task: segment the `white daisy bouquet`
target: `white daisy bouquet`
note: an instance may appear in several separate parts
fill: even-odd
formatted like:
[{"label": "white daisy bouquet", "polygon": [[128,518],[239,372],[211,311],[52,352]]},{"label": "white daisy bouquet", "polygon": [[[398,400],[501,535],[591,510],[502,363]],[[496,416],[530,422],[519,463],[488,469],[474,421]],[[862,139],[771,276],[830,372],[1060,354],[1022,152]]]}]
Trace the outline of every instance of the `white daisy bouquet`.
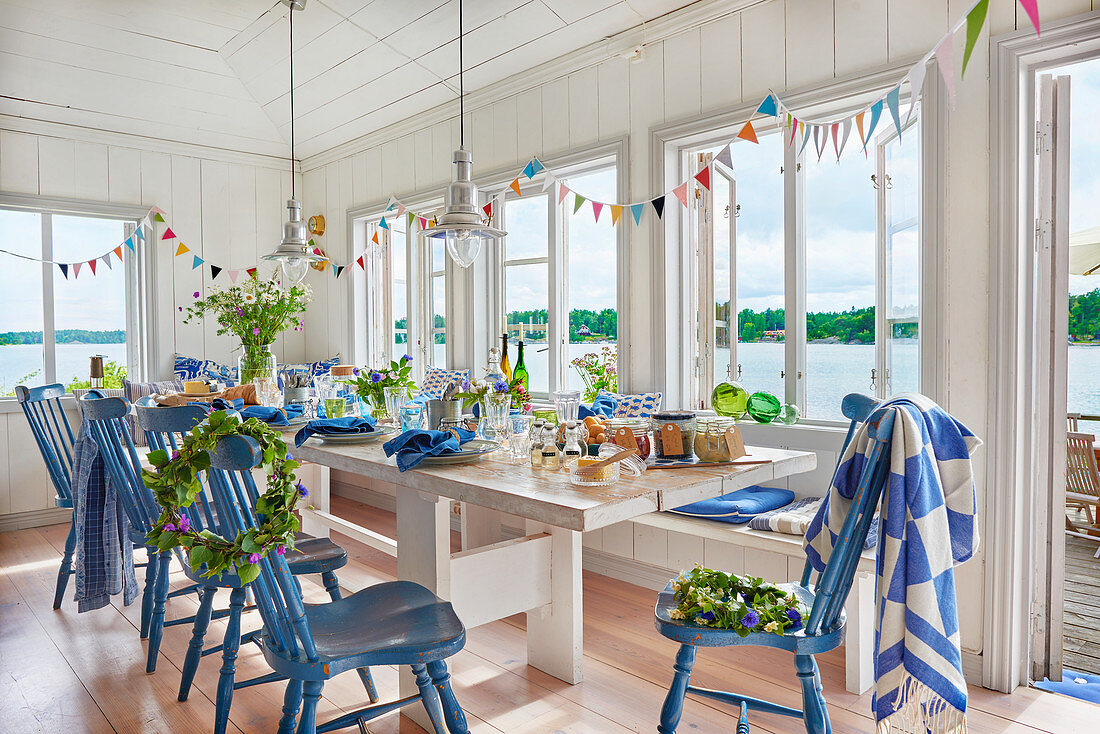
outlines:
[{"label": "white daisy bouquet", "polygon": [[312,288],[300,284],[283,290],[275,277],[265,280],[251,274],[241,283],[226,287],[214,287],[212,293],[202,300],[198,291],[194,292],[195,301],[187,309],[184,323],[191,323],[213,314],[219,323],[218,335],[232,334],[239,339],[244,353],[243,362],[252,353],[260,357],[284,330],[292,328],[296,331],[304,328],[300,317],[312,299]]}]

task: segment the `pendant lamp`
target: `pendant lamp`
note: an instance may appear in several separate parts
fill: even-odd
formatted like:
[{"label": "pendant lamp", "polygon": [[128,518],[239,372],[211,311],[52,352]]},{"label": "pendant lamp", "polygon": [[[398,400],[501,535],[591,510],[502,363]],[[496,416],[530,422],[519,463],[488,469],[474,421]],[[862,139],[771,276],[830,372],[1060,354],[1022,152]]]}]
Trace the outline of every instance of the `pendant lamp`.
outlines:
[{"label": "pendant lamp", "polygon": [[305,0],[280,0],[290,8],[289,18],[290,38],[290,96],[291,126],[290,132],[292,197],[287,201],[288,219],[283,225],[282,240],[274,251],[261,257],[263,260],[278,261],[281,272],[281,282],[284,288],[290,288],[304,280],[310,263],[327,260],[327,258],[309,251],[309,234],[306,226],[301,217],[301,203],[297,200],[295,187],[294,116],[293,16],[295,11],[304,9]]},{"label": "pendant lamp", "polygon": [[463,23],[462,19],[463,1],[459,0],[459,34],[460,98],[460,148],[453,153],[453,162],[456,166],[455,177],[446,192],[444,213],[437,217],[434,226],[424,230],[424,236],[434,240],[444,240],[449,254],[453,261],[463,268],[468,268],[476,259],[485,241],[495,241],[505,236],[506,232],[491,226],[482,215],[477,187],[471,180],[472,157],[464,147]]}]

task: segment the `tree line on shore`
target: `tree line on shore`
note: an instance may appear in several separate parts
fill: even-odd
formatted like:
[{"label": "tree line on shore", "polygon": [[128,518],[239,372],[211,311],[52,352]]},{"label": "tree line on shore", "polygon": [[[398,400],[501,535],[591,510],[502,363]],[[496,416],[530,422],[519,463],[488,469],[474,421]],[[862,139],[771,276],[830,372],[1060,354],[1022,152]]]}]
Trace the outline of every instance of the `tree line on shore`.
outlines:
[{"label": "tree line on shore", "polygon": [[[100,330],[58,329],[54,334],[56,344],[121,344],[126,342],[126,330]],[[0,333],[0,346],[43,344],[43,331],[14,331]]]}]

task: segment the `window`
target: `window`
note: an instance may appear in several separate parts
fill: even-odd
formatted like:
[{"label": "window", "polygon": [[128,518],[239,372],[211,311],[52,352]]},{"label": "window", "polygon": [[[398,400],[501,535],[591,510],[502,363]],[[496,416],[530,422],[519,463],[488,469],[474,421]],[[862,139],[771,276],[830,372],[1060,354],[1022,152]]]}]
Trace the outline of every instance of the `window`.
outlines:
[{"label": "window", "polygon": [[[62,263],[82,263],[79,275],[70,270],[68,279],[57,266],[4,254],[0,273],[0,395],[10,396],[18,384],[38,385],[59,382],[66,385],[88,379],[90,356],[100,354],[131,374],[140,373],[143,335],[139,333],[137,316],[141,280],[143,248],[125,249],[123,263],[111,252],[135,230],[138,219],[52,211],[30,206],[0,208],[0,238],[6,250],[28,257]],[[99,258],[94,275],[87,261],[109,255],[110,264]]]},{"label": "window", "polygon": [[[812,140],[801,154],[778,132],[760,135],[758,145],[741,142],[731,146],[733,171],[716,162],[710,189],[695,187],[699,203],[687,217],[686,233],[694,239],[698,331],[693,404],[706,407],[715,382],[737,378],[750,392],[765,391],[797,405],[806,419],[841,420],[840,403],[845,393],[860,392],[880,397],[920,389],[921,201],[919,105],[900,139],[889,120],[884,118],[865,156],[855,131],[838,163],[829,142],[819,163]],[[682,148],[683,178],[716,156],[730,136],[723,130],[713,143]],[[730,333],[735,313],[736,333]]]},{"label": "window", "polygon": [[355,219],[354,243],[365,249],[364,270],[359,271],[355,287],[357,308],[362,310],[362,329],[355,332],[368,334],[366,348],[355,344],[356,359],[372,365],[382,365],[407,353],[414,356],[414,378],[421,379],[425,365],[446,367],[447,324],[446,301],[447,257],[442,243],[433,243],[423,237],[420,218],[414,216],[411,225],[405,213],[398,217],[395,212],[385,212],[386,227],[381,227],[382,213]]},{"label": "window", "polygon": [[[500,322],[506,325],[513,350],[520,339],[524,340],[524,361],[530,376],[530,389],[535,398],[547,398],[555,391],[566,388],[583,389],[582,379],[570,365],[571,359],[618,343],[617,302],[618,234],[608,207],[601,208],[599,222],[590,202],[617,202],[617,168],[606,165],[576,168],[561,183],[586,199],[574,212],[574,196],[567,195],[557,203],[557,186],[541,192],[541,186],[530,185],[533,193],[519,197],[508,195],[499,216],[500,225],[508,232],[501,245],[500,274],[502,311]],[[510,352],[512,366],[519,356]]]}]

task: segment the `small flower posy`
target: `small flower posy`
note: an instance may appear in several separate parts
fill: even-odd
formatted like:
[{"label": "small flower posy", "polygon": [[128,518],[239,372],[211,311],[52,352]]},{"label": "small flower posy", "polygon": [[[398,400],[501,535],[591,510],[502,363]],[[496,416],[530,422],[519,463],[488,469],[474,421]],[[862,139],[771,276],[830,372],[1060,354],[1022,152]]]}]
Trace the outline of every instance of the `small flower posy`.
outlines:
[{"label": "small flower posy", "polygon": [[803,609],[794,594],[757,578],[730,574],[697,566],[690,571],[681,573],[671,584],[678,605],[668,613],[671,619],[719,629],[731,629],[742,637],[752,632],[764,632],[779,635],[800,629],[803,623]]}]

